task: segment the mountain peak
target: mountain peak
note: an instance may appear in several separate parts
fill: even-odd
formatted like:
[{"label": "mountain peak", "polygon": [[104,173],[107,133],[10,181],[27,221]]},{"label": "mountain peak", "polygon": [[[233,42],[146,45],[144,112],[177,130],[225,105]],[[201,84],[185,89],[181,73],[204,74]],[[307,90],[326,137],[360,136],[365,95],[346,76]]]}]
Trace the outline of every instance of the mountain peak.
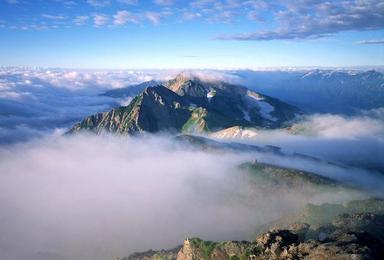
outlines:
[{"label": "mountain peak", "polygon": [[184,82],[187,81],[199,81],[204,82],[217,81],[212,77],[208,77],[203,73],[196,72],[192,71],[183,71],[179,73],[175,78],[176,81]]},{"label": "mountain peak", "polygon": [[[247,88],[222,82],[208,82],[202,81],[196,77],[191,77],[189,73],[181,73],[174,79],[169,81],[164,85],[159,85],[147,87],[138,95],[134,98],[128,106],[119,107],[108,112],[100,113],[89,117],[74,126],[70,132],[77,132],[83,130],[89,130],[99,134],[104,131],[125,134],[134,134],[138,132],[148,132],[153,133],[161,131],[196,133],[217,131],[236,126],[243,127],[273,128],[280,127],[295,117],[296,113],[300,113],[298,109],[276,99],[248,90]],[[236,128],[231,131],[236,133]]]},{"label": "mountain peak", "polygon": [[170,80],[165,84],[167,88],[180,95],[206,95],[207,93],[202,84],[200,79],[189,72],[183,72],[179,74],[174,78],[175,79]]}]

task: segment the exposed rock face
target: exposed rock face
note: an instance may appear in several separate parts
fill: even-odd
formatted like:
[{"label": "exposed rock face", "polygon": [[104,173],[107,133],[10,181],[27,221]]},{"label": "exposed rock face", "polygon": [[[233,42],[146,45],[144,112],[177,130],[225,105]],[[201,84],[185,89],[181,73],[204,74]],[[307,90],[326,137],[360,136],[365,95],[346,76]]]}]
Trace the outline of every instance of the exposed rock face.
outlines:
[{"label": "exposed rock face", "polygon": [[[142,257],[144,253],[140,254],[135,254],[126,259],[162,259],[195,260],[199,259],[210,260],[216,259],[220,260],[235,259],[258,259],[262,260],[273,259],[279,260],[292,259],[305,259],[322,260],[332,259],[336,260],[363,259],[381,259],[384,255],[384,216],[381,207],[384,201],[371,199],[370,200],[350,202],[342,207],[349,208],[350,213],[344,213],[332,218],[330,222],[323,224],[292,223],[284,229],[272,229],[259,235],[253,242],[243,241],[235,241],[217,242],[205,241],[198,238],[194,238],[186,239],[177,254],[172,254],[172,258],[158,258],[160,252],[149,251]],[[365,204],[369,206],[364,208],[359,208]],[[358,210],[362,210],[362,212],[355,213]]]},{"label": "exposed rock face", "polygon": [[134,134],[140,132],[148,132],[153,133],[161,131],[189,132],[198,133],[215,131],[235,126],[274,128],[282,126],[295,117],[300,111],[296,108],[280,101],[251,91],[243,87],[220,82],[204,82],[198,79],[180,76],[165,84],[147,88],[140,94],[134,98],[128,106],[119,107],[108,112],[96,114],[86,118],[71,129],[69,133],[73,133],[84,130],[91,131],[98,134],[104,131],[125,134]]},{"label": "exposed rock face", "polygon": [[[221,129],[236,126],[270,127],[272,128],[281,126],[283,123],[293,119],[296,113],[300,113],[299,109],[271,97],[265,96],[250,90],[244,87],[218,81],[204,81],[196,77],[192,77],[181,74],[174,79],[168,82],[164,85],[179,95],[186,97],[198,106],[205,108],[208,112],[208,120],[210,114],[220,121],[224,119],[230,122],[226,127],[221,125],[217,129]],[[216,127],[210,127],[209,130],[215,130]]]},{"label": "exposed rock face", "polygon": [[144,131],[152,133],[162,131],[180,131],[183,125],[192,114],[188,107],[189,101],[162,86],[148,87],[139,96],[135,97],[129,105],[125,107],[121,107],[114,109],[109,112],[100,113],[89,117],[77,124],[72,128],[71,132],[75,132],[83,130],[89,130],[98,134],[103,131],[112,132],[123,134],[132,134]]},{"label": "exposed rock face", "polygon": [[218,243],[209,241],[204,241],[198,238],[192,238],[184,241],[183,247],[182,247],[177,256],[177,260],[184,260],[207,259],[231,259],[236,256],[246,256],[252,243],[247,241],[232,241],[222,242]]}]

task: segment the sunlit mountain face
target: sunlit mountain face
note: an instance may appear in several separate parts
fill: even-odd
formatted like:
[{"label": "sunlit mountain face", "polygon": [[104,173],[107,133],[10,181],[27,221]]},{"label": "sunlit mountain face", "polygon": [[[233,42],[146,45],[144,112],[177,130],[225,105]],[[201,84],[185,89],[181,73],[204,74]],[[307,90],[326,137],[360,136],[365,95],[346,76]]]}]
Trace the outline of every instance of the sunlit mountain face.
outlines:
[{"label": "sunlit mountain face", "polygon": [[158,259],[194,260],[225,259],[381,259],[384,254],[384,51],[383,47],[384,7],[382,1],[309,1],[167,0],[121,0],[47,1],[5,0],[0,3],[0,238],[0,259],[14,260],[131,259],[139,260]]}]

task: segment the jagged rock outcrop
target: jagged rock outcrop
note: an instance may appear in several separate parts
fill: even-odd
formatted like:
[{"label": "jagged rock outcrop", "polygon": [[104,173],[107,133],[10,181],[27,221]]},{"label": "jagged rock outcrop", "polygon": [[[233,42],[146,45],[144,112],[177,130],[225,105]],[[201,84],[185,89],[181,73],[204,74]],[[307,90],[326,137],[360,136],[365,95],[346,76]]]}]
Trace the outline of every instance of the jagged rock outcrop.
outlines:
[{"label": "jagged rock outcrop", "polygon": [[[381,259],[384,254],[384,214],[383,210],[384,200],[370,199],[361,201],[353,201],[341,206],[347,209],[349,213],[344,213],[334,216],[325,224],[323,219],[315,224],[310,224],[302,222],[294,222],[282,229],[272,229],[258,235],[254,241],[235,241],[217,242],[207,241],[197,238],[186,239],[177,254],[173,251],[172,255],[163,255],[163,258],[159,258],[159,252],[151,251],[144,253],[136,253],[125,259],[135,259],[139,260],[150,259],[205,260],[249,259],[268,260],[273,259],[277,260],[300,259],[326,260],[369,259]],[[328,205],[319,205],[316,211],[321,213],[321,209],[329,210]]]},{"label": "jagged rock outcrop", "polygon": [[163,86],[147,87],[139,96],[135,97],[129,105],[125,107],[120,107],[107,112],[97,114],[89,117],[74,126],[70,132],[77,132],[83,130],[88,130],[98,134],[104,131],[125,134],[133,134],[144,131],[152,133],[162,131],[180,131],[185,122],[187,121],[191,114],[189,107],[190,102],[184,98],[171,91]]},{"label": "jagged rock outcrop", "polygon": [[220,82],[208,82],[195,78],[189,78],[181,75],[163,85],[148,87],[131,101],[130,105],[116,108],[108,112],[100,113],[88,117],[73,127],[69,132],[89,131],[99,134],[103,131],[124,134],[133,134],[141,132],[148,132],[152,133],[166,131],[194,133],[211,132],[235,126],[267,128],[274,128],[283,126],[293,119],[300,111],[296,108],[278,100],[249,90],[243,87]]}]

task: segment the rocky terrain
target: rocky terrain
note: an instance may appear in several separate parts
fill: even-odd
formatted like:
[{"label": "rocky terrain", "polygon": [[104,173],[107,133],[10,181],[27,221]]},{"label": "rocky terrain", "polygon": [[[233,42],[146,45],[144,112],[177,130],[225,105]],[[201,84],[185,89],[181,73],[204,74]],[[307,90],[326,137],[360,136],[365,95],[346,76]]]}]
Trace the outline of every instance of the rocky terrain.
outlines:
[{"label": "rocky terrain", "polygon": [[306,259],[382,259],[384,252],[384,201],[377,199],[369,199],[358,201],[352,201],[343,205],[339,204],[331,205],[327,204],[315,206],[310,205],[298,214],[298,218],[285,216],[284,223],[279,223],[280,227],[275,227],[261,233],[252,241],[231,241],[217,242],[207,241],[197,238],[187,238],[181,246],[171,250],[149,251],[142,253],[136,253],[120,259],[127,260],[172,259],[183,260],[208,259]]},{"label": "rocky terrain", "polygon": [[[244,87],[217,81],[211,82],[181,74],[174,79],[167,82],[163,85],[148,87],[133,99],[129,105],[116,108],[108,112],[99,113],[88,117],[73,127],[69,132],[90,131],[99,134],[103,132],[111,132],[123,134],[135,134],[141,132],[157,133],[162,132],[204,133],[217,131],[227,128],[237,126],[268,128],[275,128],[285,126],[299,114],[300,110],[277,99],[254,92]],[[139,89],[144,85],[137,85]]]}]

